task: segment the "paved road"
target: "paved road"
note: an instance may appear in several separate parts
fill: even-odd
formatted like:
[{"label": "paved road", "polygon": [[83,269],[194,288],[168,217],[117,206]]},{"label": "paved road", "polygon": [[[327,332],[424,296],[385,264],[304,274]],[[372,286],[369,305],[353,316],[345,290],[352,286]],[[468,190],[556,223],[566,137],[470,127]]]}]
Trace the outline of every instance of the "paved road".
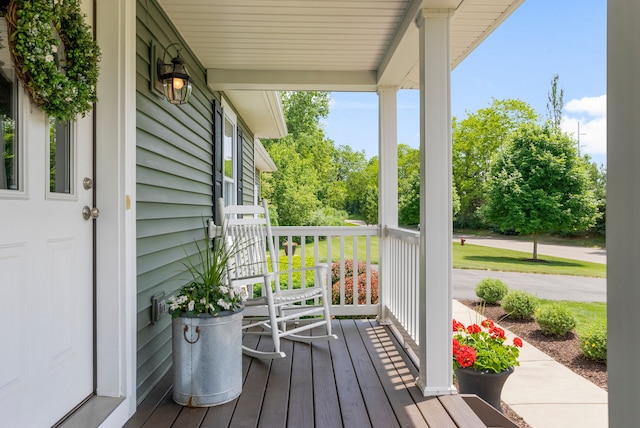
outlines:
[{"label": "paved road", "polygon": [[[555,275],[530,274],[507,272],[454,269],[453,276],[453,298],[458,299],[477,299],[475,292],[475,286],[481,279],[489,277],[501,279],[512,289],[524,290],[544,299],[606,302],[606,279]],[[597,249],[543,244],[538,244],[539,255],[549,255],[579,260],[591,261],[599,263],[606,263],[606,251]],[[524,251],[532,251],[532,243],[505,239],[479,238],[467,238],[467,243]]]},{"label": "paved road", "polygon": [[497,278],[503,281],[512,289],[524,290],[544,299],[557,300],[567,300],[592,302],[606,302],[606,279],[555,275],[531,274],[508,272],[453,269],[453,299],[477,299],[475,292],[475,285],[484,278]]}]

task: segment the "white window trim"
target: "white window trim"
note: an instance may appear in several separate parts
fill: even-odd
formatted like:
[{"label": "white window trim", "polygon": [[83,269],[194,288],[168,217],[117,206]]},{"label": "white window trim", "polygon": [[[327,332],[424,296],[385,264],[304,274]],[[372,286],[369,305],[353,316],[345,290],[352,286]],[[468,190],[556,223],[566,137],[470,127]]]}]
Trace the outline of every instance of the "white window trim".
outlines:
[{"label": "white window trim", "polygon": [[[237,164],[238,158],[237,152],[239,150],[239,143],[237,140],[237,133],[238,125],[237,114],[225,98],[226,97],[221,97],[221,102],[223,110],[223,141],[225,137],[224,132],[224,119],[228,120],[233,124],[232,137],[232,154],[233,170],[232,185],[233,189],[230,196],[226,194],[226,183],[228,183],[226,175],[224,175],[224,165],[225,153],[223,152],[223,199],[229,204],[237,204],[237,191],[239,167]],[[223,149],[224,151],[224,142],[223,144]]]}]

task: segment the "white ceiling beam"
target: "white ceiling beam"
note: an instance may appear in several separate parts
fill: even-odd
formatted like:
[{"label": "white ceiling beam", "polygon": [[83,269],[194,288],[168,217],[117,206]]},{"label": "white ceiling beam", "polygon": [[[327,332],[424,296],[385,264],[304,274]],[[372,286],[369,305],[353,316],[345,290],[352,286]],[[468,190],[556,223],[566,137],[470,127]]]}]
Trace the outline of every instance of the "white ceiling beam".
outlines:
[{"label": "white ceiling beam", "polygon": [[[392,62],[394,58],[399,52],[399,48],[404,39],[407,35],[407,31],[413,30],[416,37],[414,43],[415,47],[410,54],[415,55],[418,43],[417,34],[417,30],[414,29],[414,22],[419,10],[423,7],[423,0],[413,0],[407,9],[386,51],[378,69],[377,80],[384,83],[388,80],[398,82],[405,77],[407,70],[392,70],[390,65],[399,61]],[[389,79],[392,74],[393,78]]]},{"label": "white ceiling beam", "polygon": [[240,90],[285,91],[296,90],[373,92],[377,91],[376,71],[306,71],[284,70],[239,70],[217,69],[207,69],[207,84],[212,90],[221,91]]}]

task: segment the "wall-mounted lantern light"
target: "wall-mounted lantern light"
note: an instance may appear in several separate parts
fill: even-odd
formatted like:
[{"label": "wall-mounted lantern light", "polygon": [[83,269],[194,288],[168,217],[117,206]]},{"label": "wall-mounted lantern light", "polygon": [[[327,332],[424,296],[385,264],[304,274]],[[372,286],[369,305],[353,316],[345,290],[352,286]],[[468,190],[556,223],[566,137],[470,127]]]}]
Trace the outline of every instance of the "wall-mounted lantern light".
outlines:
[{"label": "wall-mounted lantern light", "polygon": [[[173,43],[167,47],[164,51],[162,59],[157,59],[157,70],[158,78],[162,84],[165,98],[172,104],[186,104],[192,91],[192,87],[190,83],[190,77],[183,59],[180,55],[180,50],[182,46],[178,43]],[[165,59],[168,49],[174,46],[178,46],[176,57],[172,58],[171,63],[165,63]]]}]

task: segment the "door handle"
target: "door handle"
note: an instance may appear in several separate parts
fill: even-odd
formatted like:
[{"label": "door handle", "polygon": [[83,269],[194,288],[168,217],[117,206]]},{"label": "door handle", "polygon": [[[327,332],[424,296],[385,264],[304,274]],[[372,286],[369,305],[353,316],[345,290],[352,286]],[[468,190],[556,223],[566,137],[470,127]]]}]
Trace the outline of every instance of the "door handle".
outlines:
[{"label": "door handle", "polygon": [[88,206],[84,206],[82,210],[82,215],[84,220],[94,219],[98,218],[100,214],[99,209],[95,207],[91,208]]}]

